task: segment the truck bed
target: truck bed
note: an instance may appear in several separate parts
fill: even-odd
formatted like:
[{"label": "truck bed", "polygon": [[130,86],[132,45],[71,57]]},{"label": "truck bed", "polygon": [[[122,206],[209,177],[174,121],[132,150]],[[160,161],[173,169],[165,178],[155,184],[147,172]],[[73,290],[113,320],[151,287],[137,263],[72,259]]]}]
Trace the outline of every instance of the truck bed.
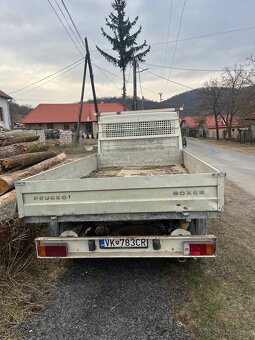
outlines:
[{"label": "truck bed", "polygon": [[100,168],[92,172],[83,178],[93,178],[116,177],[121,177],[144,176],[160,176],[178,174],[184,174],[190,172],[185,167],[180,164],[174,164],[176,165],[160,166],[142,166],[132,167],[128,166],[118,167],[110,167]]},{"label": "truck bed", "polygon": [[179,219],[216,217],[223,208],[224,203],[223,190],[225,174],[221,172],[185,151],[181,151],[181,165],[158,166],[113,168],[103,169],[99,168],[97,155],[92,155],[23,180],[16,182],[16,188],[19,216],[24,218],[26,222],[47,222],[52,220],[63,221],[96,221],[162,219]]}]

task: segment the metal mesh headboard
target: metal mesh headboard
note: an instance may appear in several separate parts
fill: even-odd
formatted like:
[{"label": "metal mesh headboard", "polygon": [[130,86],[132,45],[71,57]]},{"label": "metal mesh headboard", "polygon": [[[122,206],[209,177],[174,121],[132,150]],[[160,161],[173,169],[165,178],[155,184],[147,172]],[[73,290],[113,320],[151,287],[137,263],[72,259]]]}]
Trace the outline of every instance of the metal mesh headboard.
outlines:
[{"label": "metal mesh headboard", "polygon": [[147,138],[159,136],[175,136],[178,132],[178,120],[157,120],[153,121],[140,121],[126,122],[102,123],[100,130],[100,139],[118,139],[122,138],[125,139],[134,138],[141,137],[139,138],[145,137]]}]

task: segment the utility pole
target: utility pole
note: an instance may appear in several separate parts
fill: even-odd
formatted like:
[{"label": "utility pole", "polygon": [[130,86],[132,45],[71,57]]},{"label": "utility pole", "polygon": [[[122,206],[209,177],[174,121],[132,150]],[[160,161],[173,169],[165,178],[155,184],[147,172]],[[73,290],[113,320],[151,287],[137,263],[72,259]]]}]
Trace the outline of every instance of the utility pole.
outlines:
[{"label": "utility pole", "polygon": [[[98,118],[99,112],[97,102],[95,89],[93,72],[90,58],[90,54],[88,44],[87,38],[85,38],[85,42],[86,52],[84,67],[83,78],[81,95],[79,112],[78,117],[77,132],[76,141],[77,145],[79,143],[80,131],[81,120],[82,114],[83,104],[85,85],[86,76],[87,64],[89,67],[89,71],[90,75],[93,98],[95,109]],[[92,136],[94,139],[93,130],[93,124],[91,121],[92,127]]]},{"label": "utility pole", "polygon": [[81,119],[82,115],[83,104],[84,94],[85,86],[86,72],[87,68],[88,60],[87,54],[86,53],[84,65],[83,78],[81,94],[80,105],[78,117],[77,131],[76,140],[76,144],[79,144],[80,132]]},{"label": "utility pole", "polygon": [[136,72],[137,68],[137,65],[135,57],[133,60],[133,110],[137,110],[138,109],[137,100],[137,75],[136,77],[137,71]]},{"label": "utility pole", "polygon": [[95,89],[94,80],[93,72],[91,62],[89,49],[88,44],[87,38],[85,38],[86,55],[88,59],[89,73],[90,73],[91,85],[92,88],[93,98],[95,109],[96,114],[98,115],[99,113],[97,102]]},{"label": "utility pole", "polygon": [[[85,41],[86,55],[88,59],[89,72],[90,74],[91,84],[93,96],[94,105],[97,118],[98,121],[98,117],[99,113],[97,102],[95,89],[94,80],[93,72],[91,62],[90,55],[87,38],[85,36]],[[93,123],[94,122],[91,122],[92,128],[92,138],[94,138]]]}]

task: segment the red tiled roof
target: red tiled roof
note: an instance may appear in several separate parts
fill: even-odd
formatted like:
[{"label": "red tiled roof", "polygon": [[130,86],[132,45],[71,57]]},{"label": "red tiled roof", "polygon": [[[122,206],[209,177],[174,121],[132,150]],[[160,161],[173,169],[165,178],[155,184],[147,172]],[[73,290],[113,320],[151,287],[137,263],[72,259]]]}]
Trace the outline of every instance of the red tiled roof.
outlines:
[{"label": "red tiled roof", "polygon": [[[215,118],[212,114],[212,116],[205,117],[205,125],[206,125],[208,129],[216,129]],[[221,129],[226,129],[226,125],[222,117],[220,116],[219,115],[217,119],[218,123],[218,127]],[[237,120],[236,117],[234,117],[232,123],[232,128],[239,128],[239,125]]]},{"label": "red tiled roof", "polygon": [[[48,123],[68,123],[77,122],[79,109],[79,104],[39,104],[36,108],[27,114],[19,123],[25,124]],[[94,104],[83,104],[83,109],[82,113],[81,122],[92,121],[96,121],[96,117],[95,113]],[[99,103],[98,108],[100,113],[107,112],[120,112],[124,111],[123,105],[116,103]]]},{"label": "red tiled roof", "polygon": [[0,97],[2,97],[8,99],[12,99],[12,97],[11,97],[2,91],[0,89]]},{"label": "red tiled roof", "polygon": [[199,117],[193,116],[187,116],[182,120],[185,121],[188,127],[188,128],[193,129],[197,129],[199,126]]}]

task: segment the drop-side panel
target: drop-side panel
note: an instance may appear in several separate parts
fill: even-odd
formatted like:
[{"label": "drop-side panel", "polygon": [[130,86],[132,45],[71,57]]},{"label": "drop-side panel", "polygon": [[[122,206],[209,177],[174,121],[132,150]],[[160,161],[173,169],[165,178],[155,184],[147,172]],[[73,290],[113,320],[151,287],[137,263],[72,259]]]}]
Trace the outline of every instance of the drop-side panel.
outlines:
[{"label": "drop-side panel", "polygon": [[219,196],[222,192],[218,190],[219,184],[219,179],[211,174],[188,174],[160,176],[123,177],[103,178],[91,178],[62,180],[24,181],[22,186],[17,185],[18,203],[19,213],[20,217],[29,216],[52,216],[75,215],[138,213],[149,213],[176,212],[186,214],[193,211],[202,212],[217,212],[222,210],[222,206],[219,203]]}]

